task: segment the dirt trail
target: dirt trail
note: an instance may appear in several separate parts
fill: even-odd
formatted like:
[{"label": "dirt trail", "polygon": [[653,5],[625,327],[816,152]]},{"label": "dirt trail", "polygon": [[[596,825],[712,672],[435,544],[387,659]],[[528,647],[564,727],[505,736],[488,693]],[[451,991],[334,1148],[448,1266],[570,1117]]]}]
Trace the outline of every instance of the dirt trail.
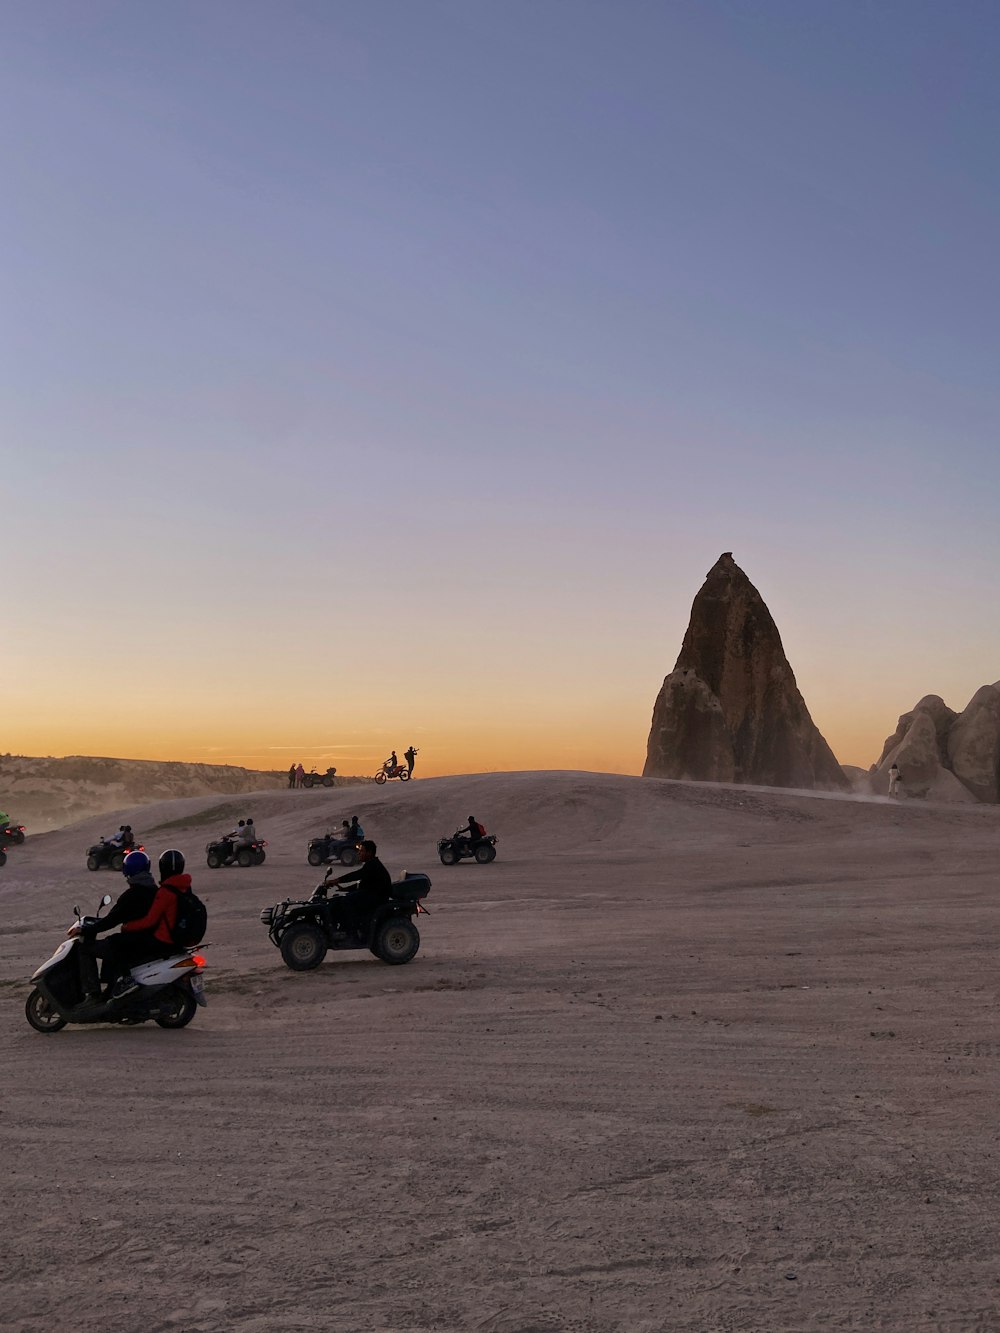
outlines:
[{"label": "dirt trail", "polygon": [[[94,821],[29,840],[1,872],[0,1042],[5,1221],[0,1238],[4,1330],[426,1330],[662,1330],[995,1329],[1000,1158],[995,1116],[1000,1087],[994,951],[1000,810],[941,808],[562,773],[479,775],[349,792],[255,793],[246,805],[270,843],[265,867],[208,872],[202,849],[232,798],[201,798],[128,811],[152,851],[182,846],[211,912],[207,1008],[186,1031],[74,1029],[43,1038],[24,1023],[25,977],[59,942],[75,900],[87,907],[119,877],[83,870],[84,848],[100,830]],[[256,918],[263,904],[312,888],[306,839],[357,812],[393,871],[428,869],[434,882],[418,958],[400,969],[357,954],[333,956],[315,974],[288,973]],[[501,837],[495,865],[442,868],[433,847],[472,811]]]}]

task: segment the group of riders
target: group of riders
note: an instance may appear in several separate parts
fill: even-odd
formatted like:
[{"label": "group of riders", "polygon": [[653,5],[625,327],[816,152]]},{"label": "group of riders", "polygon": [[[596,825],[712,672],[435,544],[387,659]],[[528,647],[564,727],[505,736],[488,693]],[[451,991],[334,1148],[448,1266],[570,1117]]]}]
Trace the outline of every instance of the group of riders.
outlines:
[{"label": "group of riders", "polygon": [[[393,749],[390,755],[383,763],[380,771],[388,777],[397,777],[404,771],[404,765],[399,763],[395,749]],[[405,771],[408,777],[412,775],[416,755],[419,751],[411,744],[404,753]]]}]

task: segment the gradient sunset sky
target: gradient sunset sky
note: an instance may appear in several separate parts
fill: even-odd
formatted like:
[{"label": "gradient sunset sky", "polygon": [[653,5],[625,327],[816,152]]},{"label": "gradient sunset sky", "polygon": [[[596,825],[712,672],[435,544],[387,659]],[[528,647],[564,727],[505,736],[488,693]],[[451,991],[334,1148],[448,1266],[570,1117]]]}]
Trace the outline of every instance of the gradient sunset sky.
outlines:
[{"label": "gradient sunset sky", "polygon": [[170,0],[8,0],[0,10],[3,70],[2,342],[3,752],[98,754],[372,771],[392,746],[418,745],[423,773],[543,766],[640,772],[654,698],[679,649],[692,599],[720,552],[730,550],[769,604],[812,715],[842,762],[870,765],[900,713],[931,691],[961,709],[979,685],[1000,679],[1000,261],[1000,7],[980,3],[737,0]]}]

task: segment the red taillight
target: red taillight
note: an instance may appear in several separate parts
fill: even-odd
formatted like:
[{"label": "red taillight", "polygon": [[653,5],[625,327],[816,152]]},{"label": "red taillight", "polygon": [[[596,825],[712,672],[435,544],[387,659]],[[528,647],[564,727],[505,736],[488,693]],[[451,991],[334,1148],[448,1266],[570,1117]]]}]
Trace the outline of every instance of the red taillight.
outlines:
[{"label": "red taillight", "polygon": [[206,960],[201,954],[194,954],[192,960],[195,965],[203,969],[207,964]]}]

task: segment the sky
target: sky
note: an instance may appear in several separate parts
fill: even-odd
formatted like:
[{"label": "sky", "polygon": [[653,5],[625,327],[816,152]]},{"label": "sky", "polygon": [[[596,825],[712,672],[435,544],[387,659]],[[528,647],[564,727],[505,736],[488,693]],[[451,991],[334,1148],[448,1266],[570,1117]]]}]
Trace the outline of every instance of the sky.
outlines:
[{"label": "sky", "polygon": [[730,550],[767,601],[812,716],[843,763],[872,764],[900,714],[929,692],[960,710],[980,685],[1000,679],[1000,447],[1000,174],[1000,8],[977,0],[804,3],[800,0],[170,0],[5,0],[0,7],[0,452],[2,456],[0,669],[6,694],[0,751],[81,753],[372,772],[392,746],[417,745],[424,774],[535,767],[641,772],[654,696],[678,654],[693,598],[720,553]]}]

